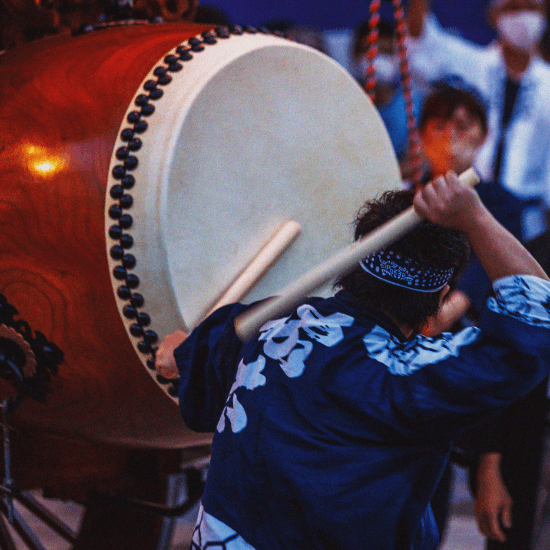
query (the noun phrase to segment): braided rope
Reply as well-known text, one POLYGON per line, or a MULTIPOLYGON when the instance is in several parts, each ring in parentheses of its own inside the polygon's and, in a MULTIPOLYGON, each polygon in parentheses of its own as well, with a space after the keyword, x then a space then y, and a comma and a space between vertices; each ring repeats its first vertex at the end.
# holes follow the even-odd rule
MULTIPOLYGON (((410 68, 407 55, 406 40, 408 32, 404 11, 401 0, 392 0, 394 8, 394 15, 396 23, 397 52, 400 62, 400 77, 403 90, 407 120, 408 138, 408 155, 411 165, 411 181, 415 189, 420 187, 422 174, 421 159, 421 149, 419 133, 416 122, 412 92, 410 68)), ((380 19, 380 0, 372 0, 370 7, 368 46, 368 57, 369 63, 367 71, 367 77, 366 90, 371 100, 375 101, 376 76, 375 72, 374 61, 378 53, 378 27, 380 19)))
POLYGON ((409 157, 411 162, 412 172, 411 180, 415 188, 419 188, 421 184, 422 169, 421 168, 421 149, 419 133, 414 112, 414 104, 412 96, 411 77, 406 45, 406 40, 408 31, 403 7, 400 0, 393 0, 394 12, 397 23, 396 29, 397 33, 398 53, 400 61, 400 71, 406 109, 409 146, 409 157))
POLYGON ((375 96, 376 76, 375 72, 374 61, 378 54, 378 27, 380 19, 379 11, 381 2, 378 0, 372 0, 370 6, 369 29, 369 33, 367 41, 368 45, 367 56, 369 62, 366 75, 367 79, 365 87, 366 91, 370 97, 371 101, 375 102, 375 96))

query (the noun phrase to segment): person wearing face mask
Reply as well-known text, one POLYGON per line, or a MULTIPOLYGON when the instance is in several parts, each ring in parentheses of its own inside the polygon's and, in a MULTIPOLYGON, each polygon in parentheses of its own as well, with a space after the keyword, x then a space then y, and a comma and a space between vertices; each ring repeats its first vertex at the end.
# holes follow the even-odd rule
MULTIPOLYGON (((392 9, 390 5, 383 5, 380 12, 381 17, 379 25, 378 53, 374 61, 376 82, 374 103, 387 129, 398 160, 403 161, 406 155, 408 143, 408 134, 406 108, 400 77, 400 63, 397 53, 397 46, 395 28, 392 9)), ((366 84, 366 78, 369 61, 367 56, 368 50, 369 22, 367 19, 356 29, 352 49, 353 74, 363 88, 366 84)), ((414 114, 417 118, 420 112, 421 96, 413 91, 414 114)))
MULTIPOLYGON (((446 173, 450 170, 460 173, 472 166, 480 149, 487 138, 488 130, 487 105, 479 91, 466 83, 462 78, 450 77, 443 80, 432 83, 432 92, 425 97, 419 122, 419 130, 424 172, 422 183, 446 173)), ((517 238, 521 238, 521 224, 522 202, 499 184, 491 181, 482 180, 478 186, 477 190, 483 202, 495 217, 517 238)))
POLYGON ((488 104, 488 129, 487 138, 476 155, 474 164, 483 180, 496 182, 522 202, 522 239, 531 239, 543 232, 548 225, 550 206, 550 92, 550 68, 536 55, 537 47, 546 26, 543 0, 490 0, 488 14, 490 21, 497 30, 499 40, 485 47, 476 45, 443 30, 429 10, 429 0, 409 0, 407 14, 410 37, 408 44, 409 58, 413 79, 420 88, 427 89, 430 82, 451 74, 458 75, 481 92, 488 104))

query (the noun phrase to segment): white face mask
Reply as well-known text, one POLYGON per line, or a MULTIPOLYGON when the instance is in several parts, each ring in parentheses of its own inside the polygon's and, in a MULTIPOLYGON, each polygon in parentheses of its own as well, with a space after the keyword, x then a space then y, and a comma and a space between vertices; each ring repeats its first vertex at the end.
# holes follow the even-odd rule
MULTIPOLYGON (((374 61, 375 77, 377 81, 383 84, 392 84, 396 83, 399 77, 399 60, 397 56, 388 54, 378 54, 374 61)), ((357 63, 357 76, 361 79, 365 78, 369 64, 368 58, 364 55, 357 63)))
POLYGON ((533 51, 537 46, 543 34, 546 27, 546 21, 543 15, 537 12, 531 11, 520 11, 515 13, 506 13, 499 16, 497 22, 497 28, 500 35, 504 41, 517 48, 527 51, 533 51))

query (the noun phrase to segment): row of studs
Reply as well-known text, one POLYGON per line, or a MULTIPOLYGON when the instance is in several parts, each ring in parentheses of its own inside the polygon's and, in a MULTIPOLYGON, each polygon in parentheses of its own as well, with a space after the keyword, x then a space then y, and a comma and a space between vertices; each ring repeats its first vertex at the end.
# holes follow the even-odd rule
MULTIPOLYGON (((143 296, 136 291, 140 283, 138 276, 130 272, 136 265, 137 261, 134 255, 128 252, 134 244, 133 237, 126 231, 132 228, 133 219, 129 212, 133 204, 133 197, 129 192, 137 182, 132 172, 139 164, 136 154, 142 147, 140 136, 144 134, 148 127, 147 118, 154 114, 155 106, 152 102, 159 100, 163 95, 162 87, 168 85, 172 80, 171 74, 183 70, 183 63, 193 59, 193 54, 203 51, 206 45, 216 44, 219 39, 228 39, 232 34, 236 35, 261 33, 266 34, 271 33, 267 29, 250 27, 234 26, 230 27, 218 27, 214 30, 204 31, 200 37, 191 37, 186 44, 176 47, 175 54, 166 55, 163 60, 166 65, 159 65, 152 71, 157 80, 149 79, 143 85, 144 92, 135 97, 134 105, 140 109, 130 112, 127 116, 127 122, 132 125, 122 130, 120 137, 126 145, 117 149, 115 155, 120 164, 115 165, 112 171, 112 177, 118 182, 110 188, 110 196, 115 202, 109 207, 108 214, 113 222, 108 231, 109 237, 116 242, 110 249, 111 258, 120 263, 113 268, 113 277, 122 283, 117 290, 117 296, 127 303, 123 308, 123 315, 133 322, 129 328, 131 335, 138 339, 137 348, 142 354, 151 356, 146 362, 151 371, 155 369, 155 344, 158 340, 158 333, 148 328, 152 322, 149 314, 141 310, 145 304, 143 296)), ((167 392, 175 398, 178 394, 178 382, 156 375, 157 381, 167 387, 167 392)), ((273 33, 282 36, 280 32, 273 33)))

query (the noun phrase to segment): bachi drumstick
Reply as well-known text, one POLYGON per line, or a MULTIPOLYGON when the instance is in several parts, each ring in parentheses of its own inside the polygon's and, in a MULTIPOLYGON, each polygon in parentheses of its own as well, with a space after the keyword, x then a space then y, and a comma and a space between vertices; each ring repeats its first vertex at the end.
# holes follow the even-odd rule
MULTIPOLYGON (((363 258, 388 246, 415 228, 423 219, 412 206, 361 239, 342 249, 337 253, 290 284, 282 290, 281 294, 259 304, 236 317, 235 322, 235 328, 237 335, 241 341, 247 341, 269 320, 285 314, 304 299, 311 292, 323 284, 337 276, 342 275, 352 270, 363 258)), ((474 186, 480 181, 475 169, 469 168, 458 177, 463 184, 474 186)))
POLYGON ((210 310, 209 314, 226 304, 240 301, 261 278, 267 271, 291 245, 299 235, 301 231, 301 226, 297 221, 291 220, 284 223, 263 246, 249 263, 240 273, 225 291, 210 310))

